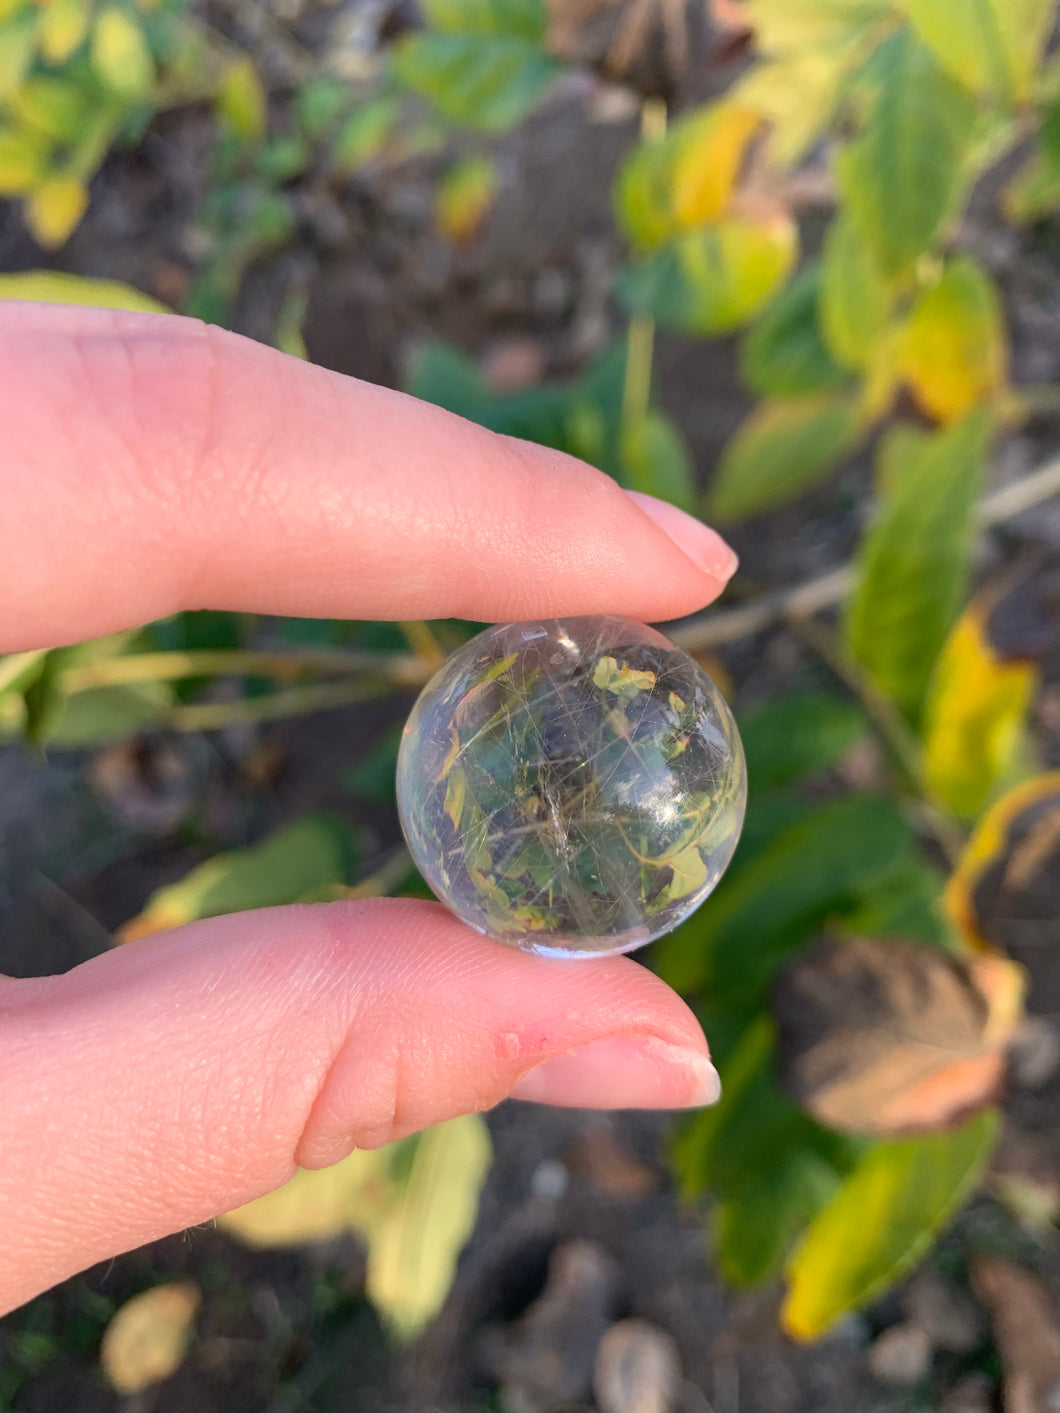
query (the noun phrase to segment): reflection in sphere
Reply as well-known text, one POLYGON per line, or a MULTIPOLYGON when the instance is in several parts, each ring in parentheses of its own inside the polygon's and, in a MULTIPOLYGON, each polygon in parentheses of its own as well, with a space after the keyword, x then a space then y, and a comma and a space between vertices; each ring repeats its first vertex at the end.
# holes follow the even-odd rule
POLYGON ((502 941, 544 954, 585 955, 626 951, 665 934, 690 914, 713 889, 734 852, 744 815, 746 780, 743 754, 733 718, 717 687, 700 666, 655 630, 617 617, 593 616, 500 625, 483 632, 454 653, 425 688, 409 717, 398 760, 398 800, 403 828, 416 864, 436 894, 470 926, 502 941))

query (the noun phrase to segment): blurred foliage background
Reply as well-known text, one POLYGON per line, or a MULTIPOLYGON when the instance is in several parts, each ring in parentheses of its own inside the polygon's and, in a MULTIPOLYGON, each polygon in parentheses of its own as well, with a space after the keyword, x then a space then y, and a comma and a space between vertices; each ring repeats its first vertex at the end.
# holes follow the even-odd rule
MULTIPOLYGON (((0 0, 0 296, 191 313, 347 371, 390 381, 491 428, 559 447, 725 527, 744 557, 727 604, 670 631, 721 680, 739 712, 752 782, 745 838, 716 896, 646 960, 688 997, 705 1023, 725 1084, 720 1106, 676 1125, 502 1114, 470 1118, 294 1181, 181 1251, 171 1243, 44 1298, 0 1324, 0 1408, 166 1406, 280 1408, 749 1409, 1041 1407, 1060 1382, 1060 1336, 1048 1284, 1057 1282, 1060 876, 1060 264, 1060 58, 1052 0, 437 0, 215 0, 0 0), (652 1255, 649 1278, 621 1243, 640 1230, 652 1255), (1002 1312, 1022 1310, 1023 1343, 1002 1312)), ((420 890, 394 825, 392 779, 400 721, 416 688, 475 625, 311 622, 194 612, 94 643, 0 658, 2 901, 9 922, 72 935, 69 952, 0 953, 5 971, 44 970, 193 918, 273 903, 420 890)))

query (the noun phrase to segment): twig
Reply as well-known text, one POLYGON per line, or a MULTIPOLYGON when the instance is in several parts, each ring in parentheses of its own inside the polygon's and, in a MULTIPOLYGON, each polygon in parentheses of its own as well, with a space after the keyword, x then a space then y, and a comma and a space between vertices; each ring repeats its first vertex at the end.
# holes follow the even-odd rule
POLYGON ((383 678, 363 679, 348 682, 326 683, 284 690, 258 697, 242 698, 231 701, 174 706, 160 718, 160 726, 180 732, 197 732, 280 719, 347 705, 386 694, 393 690, 394 683, 383 678))
MULTIPOLYGON (((744 605, 695 618, 672 630, 668 636, 687 651, 697 651, 739 640, 782 623, 799 622, 841 602, 851 591, 855 582, 855 569, 849 564, 798 586, 766 594, 744 605)), ((977 515, 980 526, 986 528, 1002 523, 1060 494, 1060 457, 1047 463, 1034 472, 987 496, 979 504, 977 515)))
POLYGON ((211 650, 139 653, 81 664, 64 671, 62 685, 69 694, 99 687, 154 681, 171 681, 190 677, 255 676, 291 680, 307 674, 344 676, 364 674, 385 679, 392 684, 414 687, 422 685, 434 670, 431 664, 410 654, 298 649, 289 651, 211 650))
MULTIPOLYGON (((649 409, 651 400, 655 329, 655 321, 649 314, 636 314, 631 318, 628 330, 625 374, 620 418, 622 431, 626 431, 642 419, 649 409)), ((661 140, 666 132, 668 117, 666 105, 662 99, 655 97, 644 100, 641 110, 641 134, 644 141, 655 142, 661 140)))

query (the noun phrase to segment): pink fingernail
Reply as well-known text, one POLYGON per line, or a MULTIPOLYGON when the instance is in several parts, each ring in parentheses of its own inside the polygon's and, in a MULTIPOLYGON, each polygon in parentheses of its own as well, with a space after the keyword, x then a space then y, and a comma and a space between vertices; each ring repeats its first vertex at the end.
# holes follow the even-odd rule
POLYGON ((627 491, 629 495, 643 512, 653 519, 686 556, 722 583, 728 582, 738 566, 738 557, 724 539, 715 531, 694 517, 666 502, 641 492, 627 491))
POLYGON ((721 1092, 720 1078, 708 1058, 696 1049, 674 1046, 651 1036, 608 1037, 546 1059, 522 1076, 511 1091, 510 1098, 558 1106, 606 1109, 624 1108, 675 1109, 706 1106, 716 1102, 721 1092))

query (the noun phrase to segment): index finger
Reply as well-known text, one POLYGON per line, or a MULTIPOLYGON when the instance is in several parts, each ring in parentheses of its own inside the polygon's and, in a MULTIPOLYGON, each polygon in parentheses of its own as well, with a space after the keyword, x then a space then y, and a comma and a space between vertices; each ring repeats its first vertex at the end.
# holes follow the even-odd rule
POLYGON ((301 362, 231 333, 182 318, 25 304, 0 305, 0 650, 24 650, 100 634, 184 609, 203 607, 306 616, 373 618, 456 617, 495 620, 605 611, 656 622, 693 611, 716 597, 735 566, 735 557, 716 533, 663 502, 627 494, 603 473, 562 453, 497 435, 426 403, 301 362))

